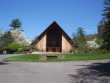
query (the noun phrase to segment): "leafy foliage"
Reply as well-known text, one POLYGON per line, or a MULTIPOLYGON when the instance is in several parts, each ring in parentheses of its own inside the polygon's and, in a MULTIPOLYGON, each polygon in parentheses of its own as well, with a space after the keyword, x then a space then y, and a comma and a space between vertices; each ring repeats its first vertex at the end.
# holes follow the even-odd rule
POLYGON ((86 45, 85 32, 83 28, 81 27, 80 26, 77 30, 77 33, 75 35, 73 32, 73 37, 75 38, 73 38, 76 43, 78 46, 78 51, 82 52, 86 52, 87 46, 86 45))
POLYGON ((36 46, 31 45, 27 46, 24 46, 24 51, 36 50, 34 51, 38 50, 34 47, 36 46))
POLYGON ((104 11, 103 15, 104 17, 101 21, 98 26, 98 32, 99 38, 103 41, 101 49, 106 50, 110 50, 110 0, 105 0, 104 3, 104 8, 103 13, 104 11))
POLYGON ((14 42, 10 44, 7 46, 7 49, 14 52, 15 51, 22 50, 23 49, 23 45, 19 43, 14 42))
POLYGON ((103 44, 103 40, 99 38, 96 38, 96 41, 95 41, 99 46, 100 48, 103 44))
POLYGON ((105 20, 103 18, 99 23, 97 28, 98 30, 98 36, 101 40, 102 38, 104 25, 105 23, 105 20))
POLYGON ((0 38, 2 35, 2 28, 0 28, 0 38))
POLYGON ((110 50, 110 21, 109 19, 106 23, 105 21, 105 26, 104 24, 102 39, 103 37, 103 47, 102 48, 109 50, 110 50))
POLYGON ((104 11, 103 17, 104 15, 106 20, 110 19, 110 0, 105 0, 104 3, 105 6, 103 11, 104 11))
POLYGON ((21 28, 22 23, 21 22, 19 19, 16 19, 12 20, 11 24, 9 26, 14 28, 12 29, 17 29, 21 28))
POLYGON ((10 31, 6 31, 0 38, 0 53, 2 53, 5 49, 6 51, 6 48, 8 45, 9 44, 13 42, 14 42, 14 40, 12 36, 11 35, 10 31))
POLYGON ((3 34, 1 34, 1 28, 0 31, 0 53, 3 53, 3 51, 7 51, 8 53, 21 52, 25 52, 25 48, 26 46, 31 49, 33 48, 31 47, 29 47, 29 46, 31 42, 31 41, 28 40, 26 36, 22 33, 22 30, 20 30, 22 24, 20 20, 19 19, 15 19, 13 20, 12 20, 11 24, 9 26, 13 27, 13 29, 11 29, 8 31, 7 31, 3 34))
POLYGON ((89 35, 85 35, 85 37, 86 41, 90 41, 96 38, 98 38, 98 35, 96 34, 91 34, 89 35))

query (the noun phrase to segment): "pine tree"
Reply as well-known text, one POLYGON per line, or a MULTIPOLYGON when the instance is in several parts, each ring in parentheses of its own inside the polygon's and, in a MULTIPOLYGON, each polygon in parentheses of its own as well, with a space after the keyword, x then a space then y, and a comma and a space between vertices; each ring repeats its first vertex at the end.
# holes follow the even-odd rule
POLYGON ((103 16, 106 16, 104 17, 106 20, 110 19, 110 0, 105 0, 104 3, 105 6, 103 12, 104 10, 104 12, 103 16))
POLYGON ((73 35, 74 38, 73 39, 76 43, 78 47, 78 50, 82 52, 86 52, 87 48, 86 44, 85 33, 84 29, 81 27, 80 26, 77 30, 77 31, 76 35, 74 32, 73 35))
POLYGON ((12 20, 11 24, 9 26, 14 28, 12 29, 20 29, 22 24, 20 20, 19 19, 16 19, 12 20))
POLYGON ((105 22, 103 26, 103 34, 102 32, 103 45, 102 44, 103 49, 110 50, 110 0, 105 0, 104 3, 105 6, 103 11, 104 11, 103 17, 104 15, 105 22))
POLYGON ((103 48, 107 50, 110 50, 110 20, 106 21, 108 22, 105 22, 103 30, 102 38, 103 40, 103 48))
POLYGON ((84 46, 86 42, 85 37, 85 32, 83 28, 81 27, 80 26, 77 30, 77 34, 78 42, 84 44, 84 46))
POLYGON ((103 28, 105 23, 105 20, 103 18, 99 23, 97 28, 98 30, 98 35, 99 39, 102 39, 103 32, 103 28))

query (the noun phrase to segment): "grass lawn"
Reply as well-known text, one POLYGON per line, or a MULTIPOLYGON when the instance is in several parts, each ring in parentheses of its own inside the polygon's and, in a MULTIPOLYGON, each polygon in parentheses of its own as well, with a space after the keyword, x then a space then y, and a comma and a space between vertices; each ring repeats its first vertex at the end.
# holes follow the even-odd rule
POLYGON ((43 60, 39 60, 39 55, 37 54, 24 55, 20 56, 15 56, 8 58, 3 59, 6 61, 17 61, 30 62, 45 62, 58 61, 73 61, 86 60, 97 60, 106 59, 110 59, 110 54, 93 54, 87 53, 83 54, 79 53, 81 54, 64 54, 65 56, 65 58, 61 59, 53 59, 43 60))

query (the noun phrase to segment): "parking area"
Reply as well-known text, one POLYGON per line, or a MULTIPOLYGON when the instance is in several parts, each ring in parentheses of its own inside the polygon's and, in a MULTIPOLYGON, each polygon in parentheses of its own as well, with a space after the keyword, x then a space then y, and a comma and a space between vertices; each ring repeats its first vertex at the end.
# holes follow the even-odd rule
MULTIPOLYGON (((9 62, 1 63, 0 66, 0 83, 82 83, 80 82, 75 82, 75 80, 78 80, 80 77, 78 73, 78 70, 80 70, 87 67, 89 65, 91 65, 95 63, 108 63, 110 60, 98 60, 94 61, 78 61, 62 62, 9 62), (78 75, 78 79, 75 79, 74 80, 74 75, 78 75)), ((88 70, 87 68, 86 72, 88 70)), ((91 81, 90 83, 92 83, 91 81)), ((99 83, 98 81, 97 83, 99 83)))

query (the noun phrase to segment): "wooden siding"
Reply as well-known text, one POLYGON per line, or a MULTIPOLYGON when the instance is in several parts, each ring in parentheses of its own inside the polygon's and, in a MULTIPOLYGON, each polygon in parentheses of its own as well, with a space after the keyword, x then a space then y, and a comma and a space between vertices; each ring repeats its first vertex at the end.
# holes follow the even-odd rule
POLYGON ((37 48, 41 51, 44 51, 45 53, 46 49, 46 37, 47 35, 43 36, 42 39, 34 46, 37 48))
POLYGON ((68 52, 72 51, 72 46, 71 45, 63 35, 62 36, 62 52, 68 52))

